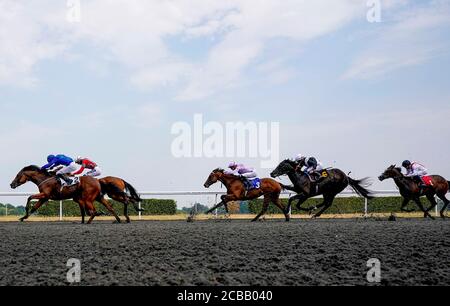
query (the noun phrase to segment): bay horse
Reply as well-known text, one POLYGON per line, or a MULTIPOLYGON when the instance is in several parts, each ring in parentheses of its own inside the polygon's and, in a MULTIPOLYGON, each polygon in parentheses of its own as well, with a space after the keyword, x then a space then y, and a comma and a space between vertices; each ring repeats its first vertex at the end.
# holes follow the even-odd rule
POLYGON ((387 179, 393 179, 398 188, 400 193, 403 198, 404 199, 400 210, 409 212, 413 210, 407 210, 406 207, 412 199, 424 213, 424 218, 429 217, 433 219, 435 218, 428 213, 437 205, 435 197, 436 195, 443 201, 444 205, 440 213, 441 218, 445 218, 445 211, 450 202, 446 197, 446 195, 449 190, 450 182, 438 175, 430 175, 432 186, 428 186, 423 188, 419 187, 418 183, 414 181, 412 177, 407 177, 403 175, 400 167, 396 167, 396 165, 391 165, 379 176, 379 180, 383 181, 387 179), (426 196, 431 205, 429 209, 425 209, 420 200, 421 196, 426 196))
POLYGON ((128 205, 132 204, 137 213, 145 210, 139 208, 139 204, 142 200, 134 187, 130 184, 124 180, 116 177, 109 176, 99 180, 103 194, 107 194, 109 198, 124 204, 124 214, 127 223, 130 223, 130 219, 128 213, 128 205))
POLYGON ((231 201, 237 201, 252 200, 264 196, 262 211, 252 220, 252 222, 256 221, 267 212, 268 207, 271 202, 281 209, 285 217, 286 221, 290 221, 290 215, 286 213, 285 209, 281 202, 279 197, 283 187, 277 182, 270 178, 265 178, 261 179, 260 188, 254 189, 247 191, 242 180, 237 176, 225 173, 224 169, 218 168, 211 172, 203 186, 207 188, 219 181, 227 188, 227 194, 221 196, 221 202, 217 204, 212 208, 206 212, 207 215, 219 207, 224 206, 227 213, 228 213, 228 208, 227 203, 231 201))
POLYGON ((39 193, 31 196, 27 199, 25 216, 19 219, 21 222, 25 220, 43 205, 50 200, 63 200, 72 199, 79 204, 81 212, 82 222, 85 223, 85 213, 87 212, 90 217, 87 223, 90 224, 96 215, 101 215, 95 211, 94 201, 98 201, 106 207, 109 212, 113 214, 117 222, 121 221, 107 200, 102 195, 101 186, 98 180, 94 178, 86 176, 80 178, 80 182, 74 185, 61 188, 61 184, 57 177, 35 165, 31 165, 23 168, 16 176, 10 185, 13 190, 29 181, 38 186, 39 193), (38 202, 30 210, 30 205, 32 200, 38 200, 38 202))
POLYGON ((312 183, 308 175, 302 172, 297 171, 299 164, 294 161, 287 159, 279 164, 274 171, 271 172, 271 177, 276 178, 283 175, 287 175, 293 184, 293 186, 282 186, 286 189, 296 192, 297 194, 289 199, 287 209, 290 214, 292 203, 297 200, 296 206, 299 210, 311 212, 316 209, 323 208, 312 217, 315 218, 320 216, 333 204, 335 197, 350 185, 358 195, 371 200, 373 197, 371 191, 365 188, 369 185, 367 182, 368 178, 357 180, 352 179, 342 171, 338 169, 327 169, 320 172, 326 173, 326 177, 316 183, 312 183), (304 208, 300 206, 308 199, 319 195, 323 195, 324 202, 316 207, 304 208))

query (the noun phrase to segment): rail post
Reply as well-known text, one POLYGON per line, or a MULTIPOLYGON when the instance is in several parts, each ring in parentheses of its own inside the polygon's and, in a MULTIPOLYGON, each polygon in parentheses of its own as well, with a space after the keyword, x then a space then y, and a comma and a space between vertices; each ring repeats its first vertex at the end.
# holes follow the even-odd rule
MULTIPOLYGON (((218 215, 218 209, 216 208, 214 213, 216 218, 218 215)), ((218 204, 217 203, 217 199, 218 195, 216 192, 215 197, 215 204, 214 205, 218 204)))
POLYGON ((438 217, 439 217, 438 207, 440 202, 442 201, 439 199, 436 206, 435 207, 435 216, 438 217))
POLYGON ((63 219, 63 201, 61 200, 59 204, 59 220, 62 221, 63 219))
POLYGON ((142 215, 141 208, 142 210, 141 205, 141 200, 138 204, 139 210, 138 215, 138 219, 141 220, 142 219, 142 215))
POLYGON ((367 198, 363 198, 365 199, 364 210, 364 216, 367 217, 368 215, 368 200, 367 198))

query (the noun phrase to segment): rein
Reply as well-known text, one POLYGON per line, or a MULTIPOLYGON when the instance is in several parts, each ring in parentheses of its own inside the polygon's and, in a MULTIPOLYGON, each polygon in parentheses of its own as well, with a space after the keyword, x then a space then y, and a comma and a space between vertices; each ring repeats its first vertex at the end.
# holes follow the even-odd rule
POLYGON ((39 182, 38 188, 45 183, 55 178, 56 177, 52 177, 45 179, 45 180, 40 183, 39 182))

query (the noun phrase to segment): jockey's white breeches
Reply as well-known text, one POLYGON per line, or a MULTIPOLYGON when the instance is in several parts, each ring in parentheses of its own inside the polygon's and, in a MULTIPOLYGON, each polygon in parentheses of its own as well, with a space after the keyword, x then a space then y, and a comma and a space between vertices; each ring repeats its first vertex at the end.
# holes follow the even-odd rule
POLYGON ((254 172, 250 172, 242 174, 242 176, 250 180, 257 178, 257 176, 256 172, 252 171, 254 172))
POLYGON ((71 174, 76 172, 80 170, 81 168, 81 166, 80 165, 75 163, 76 162, 73 162, 67 166, 56 172, 57 175, 66 174, 71 174))
POLYGON ((98 166, 84 174, 86 176, 96 177, 101 175, 102 173, 100 167, 99 168, 98 166))
POLYGON ((324 169, 322 164, 319 161, 316 168, 312 167, 308 167, 306 170, 307 173, 311 173, 315 171, 322 171, 324 169))

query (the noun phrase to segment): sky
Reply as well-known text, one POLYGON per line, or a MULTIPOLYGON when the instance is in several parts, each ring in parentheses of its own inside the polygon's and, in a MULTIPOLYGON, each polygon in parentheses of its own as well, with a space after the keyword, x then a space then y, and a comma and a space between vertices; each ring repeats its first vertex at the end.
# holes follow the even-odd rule
MULTIPOLYGON (((9 184, 22 167, 32 164, 43 165, 48 154, 60 153, 75 157, 80 155, 89 157, 99 164, 105 174, 123 177, 142 191, 171 191, 204 190, 203 184, 211 170, 238 158, 220 157, 175 157, 170 147, 176 136, 171 133, 174 123, 185 122, 193 126, 194 114, 201 114, 205 122, 214 121, 224 126, 227 122, 279 122, 279 160, 300 154, 317 156, 326 166, 338 167, 356 178, 369 176, 375 178, 389 165, 411 159, 423 163, 432 172, 450 178, 450 122, 450 0, 383 0, 371 8, 366 0, 313 1, 299 0, 161 1, 153 0, 68 0, 0 0, 0 133, 1 159, 0 192, 10 191, 9 184), (368 22, 368 12, 380 6, 380 22, 368 22)), ((240 157, 238 161, 253 166, 261 177, 267 177, 272 169, 260 167, 260 157, 240 157)), ((393 182, 378 182, 374 179, 373 189, 394 189, 393 182)), ((0 198, 0 202, 22 204, 23 199, 0 198)), ((37 187, 28 183, 18 191, 34 191, 37 187)))

